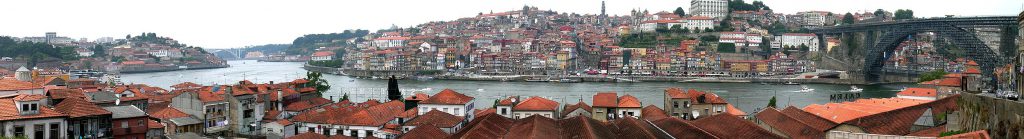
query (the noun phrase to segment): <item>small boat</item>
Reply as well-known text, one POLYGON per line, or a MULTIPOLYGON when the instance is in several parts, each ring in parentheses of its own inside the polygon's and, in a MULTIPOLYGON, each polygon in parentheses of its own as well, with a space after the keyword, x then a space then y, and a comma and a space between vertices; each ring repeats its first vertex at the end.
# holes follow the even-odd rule
POLYGON ((435 78, 431 76, 416 76, 415 79, 421 81, 427 81, 432 80, 435 78))
POLYGON ((529 82, 546 82, 549 80, 537 78, 526 78, 528 79, 524 79, 524 81, 529 82))
POLYGON ((561 79, 557 82, 564 83, 576 83, 581 81, 577 80, 571 79, 565 78, 567 79, 561 79))
POLYGON ((800 85, 800 83, 790 82, 792 81, 784 83, 784 85, 800 85))
POLYGON ((481 88, 482 89, 477 89, 477 91, 482 92, 485 90, 481 88))
POLYGON ((801 90, 797 91, 798 92, 813 92, 815 89, 810 88, 806 86, 801 86, 801 90))
POLYGON ((861 92, 864 90, 855 86, 851 86, 851 90, 850 88, 849 92, 861 92))

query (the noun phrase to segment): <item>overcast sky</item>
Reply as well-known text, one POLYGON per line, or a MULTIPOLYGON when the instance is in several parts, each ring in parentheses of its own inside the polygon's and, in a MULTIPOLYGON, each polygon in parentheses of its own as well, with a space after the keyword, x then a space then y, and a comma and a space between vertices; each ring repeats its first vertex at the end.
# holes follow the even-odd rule
MULTIPOLYGON (((492 11, 496 12, 521 9, 523 5, 535 6, 543 10, 592 14, 599 14, 601 1, 597 0, 287 0, 258 0, 238 1, 216 0, 102 0, 94 1, 72 0, 5 0, 1 6, 0 36, 42 36, 46 32, 57 32, 59 36, 95 39, 101 37, 123 38, 127 34, 137 35, 142 32, 154 32, 161 36, 171 37, 187 44, 209 48, 226 48, 265 44, 289 43, 294 39, 305 34, 340 32, 347 29, 364 29, 375 30, 389 27, 393 24, 404 28, 430 21, 446 21, 492 11)), ((913 9, 916 16, 935 17, 949 14, 966 16, 985 15, 1017 15, 1024 7, 1024 1, 1020 0, 762 0, 777 13, 794 13, 799 11, 820 10, 839 13, 873 11, 878 8, 893 11, 900 9, 913 9)), ((628 14, 631 9, 647 9, 652 12, 674 10, 677 6, 688 10, 690 0, 607 0, 607 13, 614 15, 628 14)))

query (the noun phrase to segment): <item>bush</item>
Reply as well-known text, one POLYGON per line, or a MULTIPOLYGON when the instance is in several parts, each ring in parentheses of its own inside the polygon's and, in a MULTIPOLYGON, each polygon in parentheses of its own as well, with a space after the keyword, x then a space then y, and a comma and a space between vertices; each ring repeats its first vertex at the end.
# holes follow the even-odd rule
POLYGON ((919 76, 919 80, 917 81, 921 82, 930 81, 943 78, 943 76, 947 74, 944 70, 938 69, 940 70, 936 70, 924 73, 919 76))

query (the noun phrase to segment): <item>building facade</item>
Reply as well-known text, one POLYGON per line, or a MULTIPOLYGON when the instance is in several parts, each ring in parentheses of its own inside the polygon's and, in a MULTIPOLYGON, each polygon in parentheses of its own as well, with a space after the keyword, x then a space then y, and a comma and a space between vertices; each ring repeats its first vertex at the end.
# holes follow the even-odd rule
POLYGON ((690 14, 698 16, 706 16, 714 18, 719 19, 725 18, 728 13, 728 0, 691 0, 690 14))

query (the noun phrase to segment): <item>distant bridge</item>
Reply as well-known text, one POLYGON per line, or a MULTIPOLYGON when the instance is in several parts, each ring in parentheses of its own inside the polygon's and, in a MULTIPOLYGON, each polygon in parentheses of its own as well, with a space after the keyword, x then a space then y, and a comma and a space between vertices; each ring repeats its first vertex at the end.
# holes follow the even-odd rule
MULTIPOLYGON (((934 32, 941 38, 945 38, 951 42, 953 46, 960 47, 964 50, 967 57, 979 63, 984 75, 992 75, 994 67, 1009 61, 1007 56, 1002 56, 988 46, 972 31, 977 28, 999 28, 1003 31, 1002 35, 1011 34, 1015 36, 1016 32, 1006 32, 1005 28, 1018 25, 1016 16, 992 16, 990 17, 965 17, 931 18, 913 19, 882 22, 865 23, 817 28, 811 30, 819 39, 819 48, 826 48, 825 35, 847 35, 851 33, 867 33, 873 35, 866 35, 862 48, 866 53, 863 72, 868 82, 878 81, 885 59, 885 53, 891 52, 911 35, 923 32, 934 32)), ((1013 37, 1002 36, 1000 42, 1014 41, 1013 37)))

